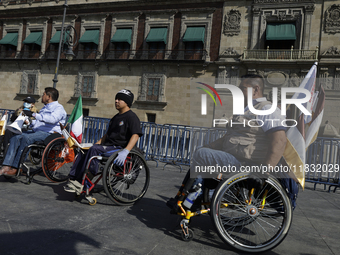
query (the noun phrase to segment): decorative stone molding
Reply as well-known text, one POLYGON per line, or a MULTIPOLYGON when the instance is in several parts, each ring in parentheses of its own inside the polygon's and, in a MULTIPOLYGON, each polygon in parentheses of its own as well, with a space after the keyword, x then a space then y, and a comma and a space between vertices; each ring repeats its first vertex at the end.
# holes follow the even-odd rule
POLYGON ((291 73, 290 76, 289 80, 288 87, 299 87, 300 85, 300 79, 298 74, 296 73, 291 73))
POLYGON ((229 36, 239 35, 240 31, 241 13, 239 11, 235 9, 231 9, 225 16, 224 19, 224 23, 223 34, 229 36))
POLYGON ((227 48, 220 56, 221 57, 238 57, 241 55, 238 52, 231 47, 227 48))
POLYGON ((340 4, 334 4, 328 8, 325 12, 325 31, 328 33, 339 33, 340 31, 340 4))
POLYGON ((334 46, 331 46, 330 48, 322 53, 323 56, 340 56, 340 50, 338 50, 338 48, 334 46))

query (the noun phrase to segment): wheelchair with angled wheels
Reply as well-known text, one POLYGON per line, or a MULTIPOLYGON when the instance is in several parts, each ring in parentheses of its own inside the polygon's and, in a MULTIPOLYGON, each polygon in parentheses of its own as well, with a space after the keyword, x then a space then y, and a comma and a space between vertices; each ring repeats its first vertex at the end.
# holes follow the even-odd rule
POLYGON ((31 183, 34 176, 43 172, 48 179, 53 182, 62 182, 68 180, 68 174, 72 166, 77 151, 69 147, 67 142, 65 138, 58 133, 54 133, 49 136, 43 141, 38 141, 26 147, 23 152, 20 161, 19 167, 20 171, 17 171, 15 178, 19 178, 20 174, 25 175, 27 184, 31 183), (25 161, 28 153, 29 161, 25 161))
POLYGON ((90 158, 86 165, 86 169, 82 181, 84 188, 80 195, 84 194, 86 199, 90 205, 95 205, 97 201, 95 197, 93 197, 92 192, 95 186, 102 180, 103 188, 106 194, 113 203, 119 205, 130 205, 140 200, 145 194, 148 188, 150 180, 150 170, 142 153, 135 149, 132 149, 127 156, 122 166, 119 166, 113 163, 121 149, 117 149, 98 156, 94 156, 90 158), (95 159, 99 160, 99 169, 96 175, 94 177, 89 170, 89 166, 92 160, 95 159))
POLYGON ((237 173, 223 180, 214 179, 215 185, 204 185, 203 194, 201 197, 202 203, 197 209, 188 209, 183 206, 183 201, 178 201, 177 204, 179 208, 177 214, 181 215, 182 219, 180 223, 182 240, 189 241, 195 236, 189 226, 193 216, 204 214, 209 214, 215 228, 220 238, 236 250, 249 253, 262 253, 272 249, 281 243, 287 235, 292 222, 292 205, 286 191, 281 185, 279 180, 272 176, 266 179, 262 187, 256 189, 250 185, 250 173, 237 173))

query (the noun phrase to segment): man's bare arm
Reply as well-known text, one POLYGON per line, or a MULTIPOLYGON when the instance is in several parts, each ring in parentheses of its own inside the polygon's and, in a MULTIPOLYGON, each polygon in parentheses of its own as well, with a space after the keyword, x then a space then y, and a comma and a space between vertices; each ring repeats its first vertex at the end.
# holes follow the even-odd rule
POLYGON ((287 138, 284 130, 280 130, 274 132, 267 135, 269 140, 268 149, 265 161, 264 163, 269 166, 276 166, 280 160, 283 155, 285 148, 287 140, 287 138))

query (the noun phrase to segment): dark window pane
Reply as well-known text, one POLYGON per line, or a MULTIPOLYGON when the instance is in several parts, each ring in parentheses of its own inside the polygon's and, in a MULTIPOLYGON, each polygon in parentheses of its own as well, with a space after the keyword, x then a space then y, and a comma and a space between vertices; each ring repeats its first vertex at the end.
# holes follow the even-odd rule
POLYGON ((158 100, 159 88, 160 83, 160 79, 149 79, 149 82, 147 94, 147 100, 152 101, 156 101, 158 100))
POLYGON ((27 91, 28 94, 34 94, 34 88, 36 80, 36 75, 34 74, 28 74, 28 78, 27 91))
POLYGON ((90 97, 91 95, 91 93, 93 89, 93 76, 84 76, 82 82, 82 87, 81 89, 83 98, 84 97, 90 97))

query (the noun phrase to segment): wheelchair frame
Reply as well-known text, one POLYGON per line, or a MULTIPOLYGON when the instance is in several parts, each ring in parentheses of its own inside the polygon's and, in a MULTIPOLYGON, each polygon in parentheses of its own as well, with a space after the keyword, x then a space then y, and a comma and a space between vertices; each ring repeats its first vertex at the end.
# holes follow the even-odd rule
POLYGON ((113 163, 120 149, 117 149, 110 155, 105 154, 92 157, 88 160, 81 184, 82 184, 84 188, 80 195, 75 195, 78 197, 83 194, 90 205, 94 205, 98 202, 91 192, 101 179, 102 180, 105 193, 110 199, 114 203, 118 205, 130 205, 140 200, 145 194, 148 188, 150 180, 150 171, 145 159, 139 152, 134 149, 132 149, 125 160, 123 166, 118 166, 113 163), (93 176, 89 169, 90 164, 95 159, 99 160, 99 168, 97 173, 93 176))
MULTIPOLYGON (((26 183, 29 184, 31 183, 35 175, 43 172, 47 178, 53 182, 62 182, 68 180, 68 173, 61 178, 54 175, 49 172, 56 174, 64 164, 73 162, 74 157, 70 159, 66 157, 67 161, 65 159, 65 155, 68 154, 65 150, 70 151, 75 151, 68 147, 66 140, 62 135, 58 136, 52 134, 46 138, 50 140, 46 145, 44 141, 39 141, 32 144, 26 147, 23 152, 20 159, 19 169, 23 169, 22 170, 22 173, 26 175, 26 183), (26 157, 28 152, 29 152, 30 161, 35 165, 41 163, 41 166, 34 170, 25 162, 26 157), (59 164, 57 168, 50 170, 48 165, 45 162, 49 160, 55 162, 55 160, 59 164), (42 155, 41 158, 35 158, 35 154, 31 152, 35 149, 38 156, 42 155), (54 152, 53 158, 48 156, 50 152, 51 154, 51 151, 54 152), (57 155, 56 151, 63 151, 62 155, 57 155), (59 149, 53 149, 56 144, 57 146, 59 142, 59 149), (38 161, 33 162, 36 159, 38 161)), ((15 178, 19 178, 21 171, 19 170, 14 177, 15 178)), ((5 177, 7 178, 11 178, 13 177, 5 177)))
POLYGON ((244 252, 255 253, 264 252, 272 249, 281 243, 288 233, 292 220, 292 210, 291 203, 285 191, 280 184, 277 179, 271 176, 267 179, 263 187, 259 191, 247 186, 247 180, 249 177, 249 173, 239 173, 219 182, 209 202, 206 195, 211 190, 204 188, 203 204, 208 208, 197 210, 193 212, 181 206, 183 201, 178 201, 177 205, 181 209, 178 213, 182 218, 180 223, 182 240, 189 241, 193 239, 194 235, 193 231, 189 227, 191 218, 197 215, 205 214, 209 213, 218 234, 222 240, 237 250, 244 252))

